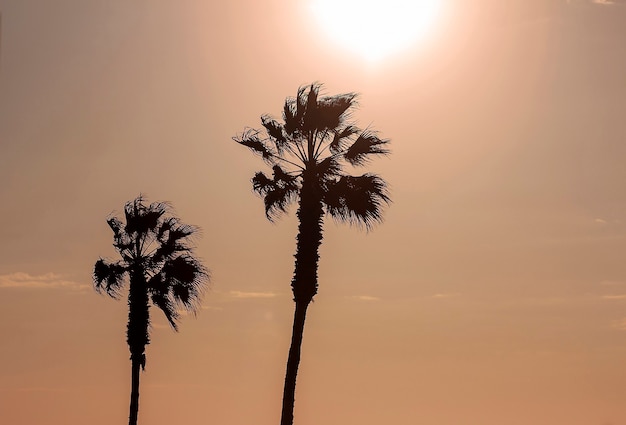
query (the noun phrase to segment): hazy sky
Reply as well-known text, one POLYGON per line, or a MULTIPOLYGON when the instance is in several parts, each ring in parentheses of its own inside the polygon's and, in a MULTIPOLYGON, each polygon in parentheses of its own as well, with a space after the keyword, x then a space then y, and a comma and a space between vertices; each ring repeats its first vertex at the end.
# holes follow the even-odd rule
MULTIPOLYGON (((196 251, 213 273, 213 285, 196 320, 186 317, 175 335, 159 311, 153 310, 153 335, 142 380, 139 423, 152 425, 179 424, 268 425, 278 423, 293 305, 290 290, 296 227, 294 213, 272 225, 264 217, 262 201, 251 192, 250 177, 265 165, 230 139, 247 126, 258 127, 263 112, 279 116, 285 97, 294 95, 299 85, 321 81, 329 94, 353 91, 361 93, 356 119, 392 139, 393 154, 369 167, 389 180, 394 201, 383 224, 368 234, 327 220, 321 252, 320 289, 307 319, 295 410, 296 425, 393 424, 450 425, 626 425, 626 5, 624 1, 546 0, 440 0, 440 12, 429 33, 410 47, 373 63, 333 41, 313 18, 307 1, 0 0, 2 19, 0 73, 0 422, 13 425, 110 425, 127 421, 131 365, 125 340, 126 304, 99 296, 91 289, 91 269, 99 256, 115 256, 106 217, 141 192, 153 200, 170 200, 181 218, 204 229, 196 251)), ((357 21, 345 24, 357 27, 377 24, 357 21)))

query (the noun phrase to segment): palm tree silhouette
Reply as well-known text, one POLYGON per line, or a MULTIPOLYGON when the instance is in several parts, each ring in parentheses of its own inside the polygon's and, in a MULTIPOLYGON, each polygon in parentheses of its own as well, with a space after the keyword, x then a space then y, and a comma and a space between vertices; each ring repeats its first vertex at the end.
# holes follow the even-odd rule
POLYGON ((249 148, 273 168, 273 176, 269 177, 258 171, 252 179, 253 189, 264 199, 266 216, 271 222, 283 213, 292 202, 298 202, 297 216, 299 221, 294 273, 291 284, 295 303, 294 319, 284 387, 281 425, 292 425, 296 380, 300 357, 302 340, 307 308, 317 292, 318 249, 322 241, 323 218, 326 212, 337 220, 370 228, 382 219, 382 207, 390 202, 385 181, 376 174, 350 175, 345 172, 346 167, 364 166, 373 156, 388 154, 386 147, 390 140, 380 138, 370 129, 361 130, 351 120, 351 112, 356 103, 356 94, 352 93, 320 97, 320 84, 300 87, 295 98, 287 98, 284 105, 282 123, 267 115, 260 117, 264 130, 246 129, 242 135, 232 138, 238 143, 249 148))
POLYGON ((184 224, 170 214, 171 207, 166 203, 156 202, 145 206, 143 197, 139 197, 125 204, 124 210, 126 223, 115 217, 110 218, 106 221, 113 231, 114 246, 122 259, 116 262, 110 262, 101 258, 95 264, 93 275, 95 289, 100 293, 104 292, 115 299, 120 299, 122 287, 129 281, 127 339, 131 357, 131 388, 129 425, 136 425, 139 405, 139 386, 140 368, 145 369, 145 346, 149 344, 150 306, 154 305, 160 308, 174 330, 178 330, 177 322, 180 317, 179 309, 195 313, 199 304, 201 294, 210 280, 208 271, 193 255, 192 236, 198 231, 196 227, 184 224))

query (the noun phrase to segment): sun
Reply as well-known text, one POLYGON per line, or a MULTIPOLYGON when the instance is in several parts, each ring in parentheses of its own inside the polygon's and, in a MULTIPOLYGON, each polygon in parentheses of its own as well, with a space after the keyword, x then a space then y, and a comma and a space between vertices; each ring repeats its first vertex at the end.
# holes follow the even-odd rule
POLYGON ((370 60, 376 60, 407 48, 432 30, 440 11, 440 0, 311 0, 311 7, 314 14, 325 30, 331 37, 346 48, 352 50, 370 60))

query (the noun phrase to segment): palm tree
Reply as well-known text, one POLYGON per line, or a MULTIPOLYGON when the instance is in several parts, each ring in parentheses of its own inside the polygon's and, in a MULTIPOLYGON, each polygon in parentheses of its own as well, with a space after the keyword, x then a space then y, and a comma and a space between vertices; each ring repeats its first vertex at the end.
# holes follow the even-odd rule
POLYGON ((266 216, 271 221, 284 213, 292 202, 298 202, 297 216, 299 221, 294 273, 291 284, 295 305, 291 344, 287 364, 283 397, 281 425, 292 425, 296 379, 300 358, 301 346, 307 309, 318 289, 317 273, 324 215, 328 214, 337 220, 370 228, 382 219, 382 207, 390 202, 385 181, 377 175, 369 173, 357 176, 346 173, 345 168, 363 166, 374 156, 388 154, 386 147, 390 140, 380 138, 370 129, 359 129, 351 119, 351 112, 356 103, 356 94, 352 93, 320 97, 320 84, 300 87, 295 98, 286 98, 283 111, 283 123, 267 115, 260 117, 264 130, 246 129, 242 135, 232 138, 238 143, 250 149, 272 167, 273 175, 269 177, 258 171, 252 179, 253 190, 264 198, 266 216))
POLYGON ((199 229, 195 227, 181 223, 178 218, 171 216, 169 205, 160 201, 145 206, 143 197, 127 202, 124 208, 126 224, 114 216, 106 221, 113 231, 114 246, 121 257, 120 261, 112 262, 101 258, 95 263, 93 278, 96 291, 105 293, 115 299, 119 299, 125 282, 129 281, 128 298, 129 313, 127 328, 127 341, 131 356, 131 388, 129 425, 136 425, 139 405, 139 386, 140 368, 145 369, 145 346, 149 344, 150 306, 154 305, 161 309, 173 329, 178 330, 177 322, 180 317, 179 309, 195 313, 199 304, 200 297, 209 280, 208 270, 193 255, 192 237, 199 229))

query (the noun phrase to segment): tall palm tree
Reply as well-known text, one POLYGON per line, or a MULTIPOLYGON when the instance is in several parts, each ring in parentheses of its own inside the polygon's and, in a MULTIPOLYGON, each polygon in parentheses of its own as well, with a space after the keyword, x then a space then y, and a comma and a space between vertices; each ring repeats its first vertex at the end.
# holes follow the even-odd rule
POLYGON ((291 202, 298 202, 297 216, 299 220, 294 274, 291 283, 295 304, 292 338, 287 363, 283 399, 281 425, 292 425, 296 380, 300 357, 302 340, 307 308, 318 290, 317 273, 324 215, 328 214, 337 220, 370 228, 382 219, 382 207, 390 202, 385 181, 377 175, 368 173, 356 176, 347 173, 346 168, 364 166, 372 157, 389 153, 386 147, 390 140, 380 139, 374 131, 357 127, 351 119, 351 112, 356 104, 356 94, 352 93, 320 97, 320 84, 299 87, 296 97, 285 99, 282 123, 265 114, 261 118, 263 130, 248 129, 234 140, 259 155, 273 169, 272 177, 258 171, 252 179, 253 190, 264 198, 266 217, 272 221, 286 211, 291 202))
POLYGON ((115 299, 119 299, 124 285, 129 281, 128 298, 129 313, 127 328, 127 341, 131 356, 131 388, 129 425, 136 425, 139 405, 139 386, 140 368, 145 369, 145 346, 149 344, 150 306, 154 305, 161 309, 173 329, 178 330, 179 309, 195 313, 199 304, 200 297, 209 280, 208 271, 193 254, 192 237, 199 228, 181 223, 178 218, 171 216, 169 205, 160 201, 145 206, 143 198, 140 196, 124 205, 125 223, 115 217, 106 220, 113 232, 113 245, 121 257, 120 261, 112 262, 101 258, 95 264, 93 275, 95 289, 100 293, 105 293, 115 299))

